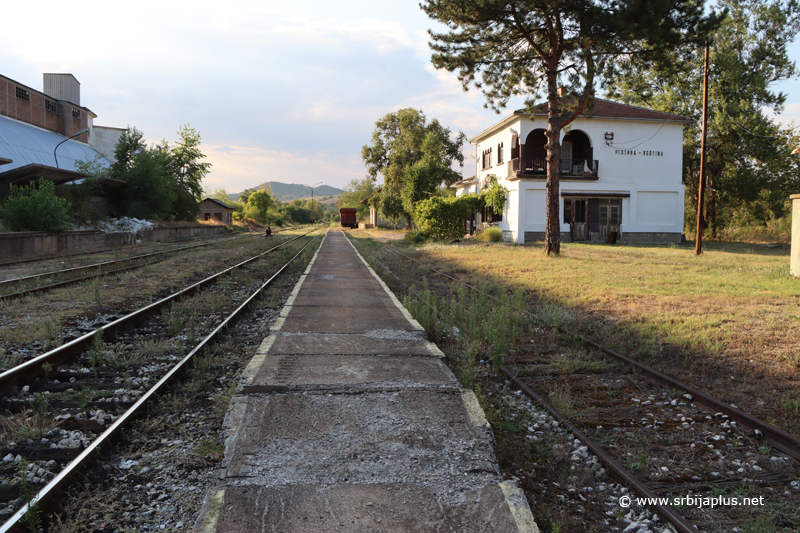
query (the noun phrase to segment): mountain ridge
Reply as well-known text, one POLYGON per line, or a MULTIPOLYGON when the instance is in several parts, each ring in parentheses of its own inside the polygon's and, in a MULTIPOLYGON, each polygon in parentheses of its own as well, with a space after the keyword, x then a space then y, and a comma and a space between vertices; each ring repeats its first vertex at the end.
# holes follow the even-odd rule
MULTIPOLYGON (((303 184, 288 184, 280 182, 271 181, 263 183, 251 188, 257 190, 263 187, 271 187, 275 198, 283 202, 301 198, 307 198, 311 196, 311 188, 303 184)), ((326 196, 333 196, 341 194, 343 190, 327 185, 321 185, 314 188, 314 197, 319 198, 326 196)), ((238 200, 240 193, 233 193, 229 195, 233 200, 238 200)))

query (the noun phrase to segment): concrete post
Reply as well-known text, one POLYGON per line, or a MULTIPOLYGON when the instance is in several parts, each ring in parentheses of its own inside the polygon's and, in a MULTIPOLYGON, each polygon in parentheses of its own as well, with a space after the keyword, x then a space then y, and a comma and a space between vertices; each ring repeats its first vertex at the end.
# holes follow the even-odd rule
POLYGON ((791 243, 791 250, 790 271, 793 276, 800 277, 800 194, 790 196, 792 203, 792 220, 791 243))

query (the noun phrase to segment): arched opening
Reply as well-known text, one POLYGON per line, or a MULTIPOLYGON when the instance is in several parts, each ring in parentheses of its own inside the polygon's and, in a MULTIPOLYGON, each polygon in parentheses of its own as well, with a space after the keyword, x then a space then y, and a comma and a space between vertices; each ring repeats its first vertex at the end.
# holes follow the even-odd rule
MULTIPOLYGON (((560 176, 567 177, 597 178, 597 161, 593 160, 593 147, 590 139, 583 131, 573 130, 566 134, 561 143, 561 155, 560 176)), ((525 143, 520 146, 520 170, 523 175, 546 176, 547 170, 547 152, 545 148, 547 142, 546 129, 538 128, 530 132, 525 139, 525 143)))
POLYGON ((593 150, 590 139, 584 132, 577 130, 573 130, 566 134, 563 139, 561 145, 562 150, 561 157, 561 175, 582 176, 591 175, 596 176, 596 165, 593 159, 593 150))
POLYGON ((546 175, 546 162, 547 152, 545 146, 547 142, 546 134, 546 130, 539 128, 532 131, 527 135, 524 146, 523 153, 522 169, 524 173, 539 175, 546 175))

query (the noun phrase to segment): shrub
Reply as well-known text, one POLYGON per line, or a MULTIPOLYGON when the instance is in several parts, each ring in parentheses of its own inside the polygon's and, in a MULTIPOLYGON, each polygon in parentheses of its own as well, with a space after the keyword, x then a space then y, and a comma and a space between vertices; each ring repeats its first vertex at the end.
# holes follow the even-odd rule
POLYGON ((419 201, 414 204, 414 220, 422 233, 431 238, 438 240, 451 240, 460 239, 465 233, 464 221, 470 211, 480 211, 489 206, 496 215, 502 212, 509 191, 498 184, 495 176, 491 176, 487 187, 482 190, 480 194, 471 193, 456 197, 445 197, 433 196, 427 199, 419 201))
POLYGON ((55 185, 51 182, 40 178, 38 184, 33 183, 22 187, 13 187, 12 195, 0 209, 0 216, 6 229, 13 231, 61 231, 65 229, 69 217, 68 213, 69 203, 55 194, 55 185))
POLYGON ((452 197, 444 198, 435 196, 428 199, 420 201, 415 204, 414 219, 419 229, 424 235, 437 240, 453 240, 461 238, 465 234, 464 221, 468 208, 465 197, 452 197))
POLYGON ((415 230, 411 230, 413 231, 408 231, 404 237, 406 241, 414 244, 418 244, 423 242, 426 240, 426 236, 422 232, 415 230))
POLYGON ((501 229, 496 227, 489 227, 477 235, 476 238, 482 241, 489 242, 502 242, 503 233, 501 229))

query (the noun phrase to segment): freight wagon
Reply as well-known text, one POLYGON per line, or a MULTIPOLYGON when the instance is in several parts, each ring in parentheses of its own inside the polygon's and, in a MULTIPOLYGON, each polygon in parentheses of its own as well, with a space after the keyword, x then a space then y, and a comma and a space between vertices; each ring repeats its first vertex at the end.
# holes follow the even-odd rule
POLYGON ((357 215, 357 208, 342 208, 339 210, 341 226, 343 227, 358 228, 357 215))

